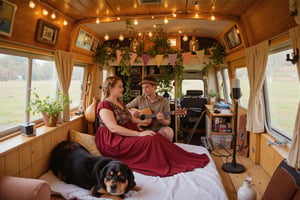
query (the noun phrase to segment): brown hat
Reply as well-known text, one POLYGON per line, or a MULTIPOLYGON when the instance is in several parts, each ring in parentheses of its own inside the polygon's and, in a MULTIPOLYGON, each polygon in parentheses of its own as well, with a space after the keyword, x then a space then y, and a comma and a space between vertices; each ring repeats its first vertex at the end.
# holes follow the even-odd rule
POLYGON ((139 83, 140 85, 144 84, 159 85, 159 83, 156 78, 151 76, 152 77, 146 77, 139 83))

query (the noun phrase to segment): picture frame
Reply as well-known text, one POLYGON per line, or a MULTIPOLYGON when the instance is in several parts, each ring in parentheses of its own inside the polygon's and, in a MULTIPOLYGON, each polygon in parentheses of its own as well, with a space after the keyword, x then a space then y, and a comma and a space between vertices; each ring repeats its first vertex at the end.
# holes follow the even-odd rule
POLYGON ((51 45, 55 45, 57 41, 59 32, 59 27, 52 24, 42 19, 39 19, 37 25, 36 33, 35 37, 36 41, 47 44, 51 45))
MULTIPOLYGON (((78 35, 75 46, 89 51, 96 50, 96 44, 93 48, 93 41, 94 37, 90 34, 84 30, 82 29, 80 29, 78 35)), ((99 44, 99 41, 98 42, 99 44)))
POLYGON ((17 8, 16 4, 14 4, 6 0, 2 0, 2 12, 0 12, 0 34, 10 37, 12 36, 12 33, 14 21, 15 15, 17 8))
POLYGON ((94 36, 93 41, 91 47, 91 49, 89 49, 93 52, 96 52, 99 42, 99 39, 95 37, 94 36))
POLYGON ((241 44, 241 39, 239 33, 238 35, 238 30, 236 25, 234 26, 225 34, 225 38, 227 45, 229 48, 230 49, 231 49, 241 44))

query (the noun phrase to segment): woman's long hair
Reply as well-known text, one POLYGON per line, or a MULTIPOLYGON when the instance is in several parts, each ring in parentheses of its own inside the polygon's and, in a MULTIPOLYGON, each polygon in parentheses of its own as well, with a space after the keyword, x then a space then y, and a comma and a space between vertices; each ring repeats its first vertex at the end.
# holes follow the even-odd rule
POLYGON ((114 87, 116 85, 117 81, 121 80, 121 78, 117 76, 110 76, 105 79, 107 80, 105 80, 103 85, 102 88, 103 93, 102 98, 103 99, 107 98, 110 94, 110 87, 114 87))

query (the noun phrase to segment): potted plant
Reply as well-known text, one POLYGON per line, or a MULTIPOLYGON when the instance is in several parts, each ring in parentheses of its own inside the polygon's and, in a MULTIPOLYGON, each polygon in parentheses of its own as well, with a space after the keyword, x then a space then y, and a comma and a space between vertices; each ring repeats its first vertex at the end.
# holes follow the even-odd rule
POLYGON ((58 116, 71 101, 70 101, 69 97, 60 92, 58 94, 56 98, 51 98, 50 96, 46 96, 43 100, 35 91, 31 94, 33 95, 33 99, 30 101, 29 106, 27 110, 27 112, 32 112, 33 116, 37 113, 42 113, 45 124, 50 127, 56 126, 58 116))
POLYGON ((216 102, 216 98, 219 97, 219 93, 215 91, 211 90, 210 89, 209 95, 210 99, 210 103, 213 104, 216 102))

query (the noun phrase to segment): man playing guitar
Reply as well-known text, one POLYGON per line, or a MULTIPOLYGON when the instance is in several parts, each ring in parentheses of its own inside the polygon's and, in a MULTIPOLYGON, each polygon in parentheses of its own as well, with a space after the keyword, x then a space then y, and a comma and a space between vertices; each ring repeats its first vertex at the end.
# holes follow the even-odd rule
POLYGON ((166 137, 171 141, 173 140, 174 133, 173 129, 169 127, 171 120, 170 115, 165 115, 164 113, 170 113, 170 106, 168 100, 157 94, 156 91, 157 87, 159 84, 155 77, 145 77, 139 84, 142 85, 143 95, 138 96, 126 105, 129 109, 134 117, 140 118, 141 115, 150 113, 140 113, 137 109, 141 110, 147 108, 151 110, 155 114, 155 118, 151 120, 152 119, 144 119, 145 124, 138 127, 145 129, 150 129, 160 133, 166 137), (136 109, 131 109, 133 108, 138 108, 136 109))

